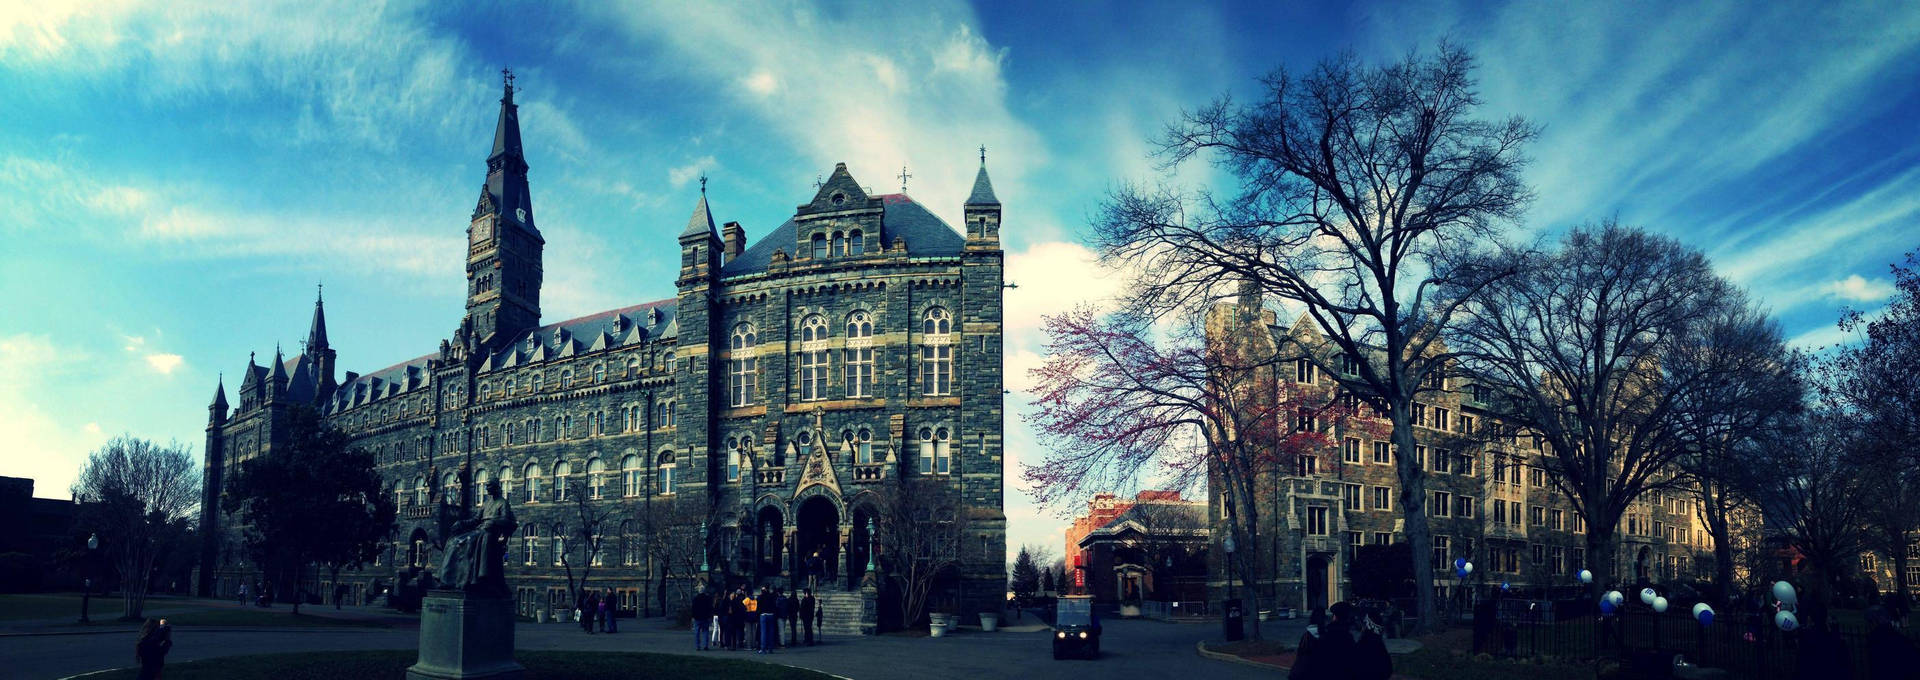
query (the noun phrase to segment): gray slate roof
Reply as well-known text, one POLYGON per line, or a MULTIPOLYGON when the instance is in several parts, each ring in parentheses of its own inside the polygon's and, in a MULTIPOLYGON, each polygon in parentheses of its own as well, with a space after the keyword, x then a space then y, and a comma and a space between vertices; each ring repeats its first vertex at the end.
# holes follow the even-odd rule
MULTIPOLYGON (((965 239, 943 220, 905 194, 889 194, 876 197, 883 201, 884 209, 882 221, 882 248, 889 247, 896 239, 905 238, 909 256, 960 256, 964 251, 965 239)), ((725 276, 763 272, 768 268, 774 250, 785 248, 791 253, 798 243, 796 222, 789 219, 722 267, 720 275, 725 276)))
POLYGON ((1000 204, 994 192, 985 166, 984 161, 977 173, 970 195, 964 204, 970 206, 999 206, 1000 204))

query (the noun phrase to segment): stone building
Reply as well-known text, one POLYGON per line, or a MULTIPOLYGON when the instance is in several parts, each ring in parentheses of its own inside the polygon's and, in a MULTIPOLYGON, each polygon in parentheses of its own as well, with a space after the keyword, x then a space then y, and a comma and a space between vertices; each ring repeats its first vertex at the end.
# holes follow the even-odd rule
POLYGON ((226 595, 252 577, 220 509, 220 489, 236 464, 271 453, 283 434, 287 409, 311 405, 378 457, 380 473, 400 504, 400 525, 389 552, 346 585, 358 592, 420 572, 438 561, 434 516, 440 504, 474 503, 488 479, 502 482, 522 525, 509 547, 509 579, 524 613, 570 610, 567 575, 596 564, 591 587, 617 590, 624 609, 673 611, 696 580, 782 585, 798 581, 807 557, 820 552, 837 590, 857 590, 866 571, 875 504, 903 478, 931 478, 961 497, 973 533, 960 573, 933 600, 944 609, 973 611, 1004 591, 1001 209, 982 158, 959 233, 907 194, 871 194, 841 165, 786 219, 750 245, 740 222, 717 226, 703 186, 688 223, 670 233, 679 252, 675 296, 556 322, 541 320, 544 238, 537 226, 510 79, 500 106, 485 182, 467 225, 467 309, 457 328, 432 352, 338 380, 320 300, 302 353, 246 367, 233 405, 221 385, 209 410, 205 521, 210 527, 198 589, 226 595), (577 523, 584 493, 587 506, 613 510, 598 554, 586 555, 577 523), (706 549, 662 550, 660 535, 678 531, 706 549))
MULTIPOLYGON (((1493 436, 1488 426, 1497 424, 1472 384, 1451 376, 1413 408, 1417 459, 1425 471, 1433 554, 1421 557, 1435 565, 1435 587, 1444 603, 1462 587, 1506 585, 1525 592, 1575 584, 1579 570, 1587 567, 1584 522, 1538 464, 1542 442, 1529 436, 1493 436), (1453 577, 1453 559, 1466 558, 1476 566, 1466 583, 1453 577)), ((1226 510, 1217 483, 1208 485, 1213 530, 1209 590, 1216 599, 1247 587, 1235 577, 1229 586, 1228 559, 1257 559, 1267 575, 1257 584, 1265 606, 1310 610, 1352 597, 1348 572, 1359 546, 1402 543, 1405 522, 1398 508, 1400 488, 1388 421, 1363 406, 1356 424, 1313 423, 1335 443, 1325 450, 1276 467, 1256 484, 1271 500, 1261 518, 1263 545, 1225 550, 1226 510)), ((1689 495, 1657 492, 1635 501, 1620 522, 1616 575, 1596 574, 1596 578, 1620 582, 1711 578, 1711 541, 1689 495)), ((1277 357, 1266 369, 1269 381, 1330 392, 1337 383, 1320 368, 1343 366, 1337 355, 1324 355, 1318 363, 1296 358, 1307 348, 1331 348, 1305 316, 1286 326, 1253 295, 1214 305, 1207 319, 1209 340, 1240 343, 1255 357, 1277 357)))

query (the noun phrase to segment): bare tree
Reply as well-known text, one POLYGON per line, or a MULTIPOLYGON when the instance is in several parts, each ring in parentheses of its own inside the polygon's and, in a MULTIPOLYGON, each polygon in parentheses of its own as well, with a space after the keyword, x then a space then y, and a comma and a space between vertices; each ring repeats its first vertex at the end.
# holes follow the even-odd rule
POLYGON ((969 518, 958 496, 942 479, 907 478, 890 483, 888 488, 878 495, 877 512, 880 518, 877 541, 887 576, 900 588, 900 610, 903 625, 914 626, 926 612, 928 601, 937 585, 959 567, 966 546, 969 518))
MULTIPOLYGON (((648 540, 645 544, 647 553, 659 566, 659 575, 663 582, 674 578, 693 579, 703 575, 703 570, 714 567, 707 551, 714 539, 710 534, 720 520, 717 506, 699 494, 679 494, 651 505, 646 519, 648 540)), ((658 592, 662 611, 668 611, 664 586, 658 592)))
POLYGON ((1812 409, 1795 428, 1764 443, 1751 465, 1759 473, 1751 476, 1752 492, 1759 501, 1770 527, 1775 527, 1805 558, 1820 583, 1830 586, 1838 582, 1862 545, 1866 506, 1871 485, 1852 446, 1861 423, 1844 412, 1824 407, 1812 409))
MULTIPOLYGON (((1279 70, 1262 79, 1262 98, 1248 106, 1224 97, 1181 118, 1160 142, 1160 154, 1169 169, 1203 154, 1238 179, 1239 187, 1225 200, 1205 190, 1189 197, 1173 189, 1130 186, 1114 193, 1095 220, 1092 237, 1101 254, 1138 272, 1123 306, 1155 313, 1208 304, 1231 282, 1250 282, 1259 292, 1305 314, 1338 352, 1301 354, 1346 389, 1382 410, 1393 426, 1392 441, 1403 451, 1413 450, 1412 405, 1450 363, 1437 340, 1465 298, 1510 271, 1487 267, 1484 250, 1497 243, 1496 223, 1518 217, 1532 196, 1521 180, 1522 149, 1537 133, 1525 120, 1486 121, 1474 117, 1481 102, 1472 79, 1473 59, 1465 51, 1444 42, 1432 55, 1410 54, 1398 62, 1370 67, 1349 53, 1298 75, 1279 70)), ((1411 455, 1396 463, 1407 542, 1422 556, 1431 550, 1424 472, 1411 455)), ((1415 560, 1422 622, 1437 624, 1430 562, 1415 560)))
POLYGON ((1876 315, 1852 308, 1841 318, 1840 327, 1856 336, 1855 342, 1835 349, 1823 363, 1818 395, 1824 407, 1849 414, 1859 425, 1850 448, 1860 457, 1872 501, 1865 506, 1866 541, 1876 550, 1888 556, 1893 563, 1895 588, 1902 602, 1909 601, 1912 585, 1907 579, 1908 552, 1920 521, 1920 452, 1912 443, 1920 440, 1920 373, 1911 368, 1920 365, 1920 257, 1908 252, 1905 263, 1890 266, 1898 292, 1892 301, 1876 315))
POLYGON ((577 608, 584 606, 587 585, 596 563, 604 559, 604 546, 606 534, 617 527, 611 525, 621 508, 616 501, 595 500, 575 477, 555 479, 555 494, 564 494, 565 509, 550 516, 547 522, 551 534, 556 540, 575 539, 575 544, 555 551, 567 579, 569 595, 577 608), (576 579, 576 566, 579 571, 576 579))
POLYGON ((201 477, 185 445, 176 442, 165 446, 124 435, 111 440, 91 454, 70 491, 81 509, 81 528, 99 535, 101 545, 120 577, 127 619, 141 618, 156 560, 168 542, 187 530, 200 505, 201 477))
MULTIPOLYGON (((1730 393, 1727 384, 1746 378, 1745 368, 1784 361, 1777 326, 1749 305, 1744 294, 1713 273, 1704 256, 1669 238, 1610 223, 1572 230, 1556 253, 1521 259, 1524 275, 1507 278, 1482 291, 1451 335, 1453 348, 1504 422, 1540 445, 1538 459, 1553 484, 1587 523, 1586 548, 1596 574, 1614 575, 1617 524, 1631 502, 1650 490, 1676 487, 1684 481, 1673 464, 1689 452, 1688 427, 1713 418, 1709 415, 1688 417, 1688 408, 1707 408, 1712 396, 1730 393)), ((1607 579, 1592 584, 1596 594, 1607 579)))

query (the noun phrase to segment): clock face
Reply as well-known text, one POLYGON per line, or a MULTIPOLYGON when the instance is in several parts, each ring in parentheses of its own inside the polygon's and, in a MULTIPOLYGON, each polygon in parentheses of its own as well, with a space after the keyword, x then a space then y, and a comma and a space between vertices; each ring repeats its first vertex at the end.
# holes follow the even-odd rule
POLYGON ((526 221, 527 217, 526 211, 522 208, 516 208, 515 212, 517 219, 523 223, 526 221))
POLYGON ((470 229, 470 239, 471 243, 477 244, 484 241, 490 237, 490 231, 491 221, 483 218, 474 222, 470 229))

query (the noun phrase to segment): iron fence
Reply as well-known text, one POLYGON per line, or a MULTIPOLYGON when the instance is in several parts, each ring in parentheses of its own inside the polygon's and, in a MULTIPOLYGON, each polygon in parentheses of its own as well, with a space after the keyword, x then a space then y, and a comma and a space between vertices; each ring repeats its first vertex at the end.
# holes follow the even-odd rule
MULTIPOLYGON (((1610 658, 1657 672, 1678 654, 1691 664, 1724 669, 1733 677, 1769 680, 1793 677, 1798 664, 1800 642, 1808 631, 1782 632, 1775 627, 1767 613, 1729 613, 1704 626, 1683 612, 1630 611, 1607 617, 1587 614, 1547 621, 1539 617, 1502 617, 1495 631, 1476 631, 1475 651, 1500 656, 1588 660, 1610 658)), ((1851 657, 1851 678, 1868 678, 1868 628, 1863 621, 1837 620, 1832 627, 1851 657)), ((1844 678, 1840 668, 1824 669, 1823 677, 1844 678)))

